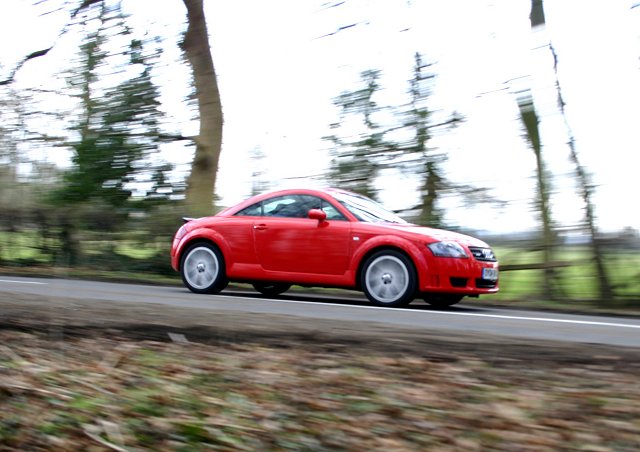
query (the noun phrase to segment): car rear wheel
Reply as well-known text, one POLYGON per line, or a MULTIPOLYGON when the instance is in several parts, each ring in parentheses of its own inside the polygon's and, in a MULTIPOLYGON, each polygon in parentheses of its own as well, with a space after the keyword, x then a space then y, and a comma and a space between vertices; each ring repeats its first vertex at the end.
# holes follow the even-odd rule
POLYGON ((462 300, 463 296, 447 294, 437 294, 428 294, 424 296, 423 300, 432 306, 442 308, 448 307, 456 304, 462 300))
POLYGON ((218 248, 211 244, 207 243, 197 243, 188 248, 181 261, 180 272, 185 286, 195 293, 218 293, 227 286, 228 282, 225 272, 225 266, 223 257, 218 248))
POLYGON ((266 296, 276 296, 281 294, 287 291, 291 286, 290 284, 282 283, 271 283, 257 282, 253 284, 254 289, 260 293, 266 296))
POLYGON ((364 293, 371 302, 379 306, 397 307, 409 304, 415 296, 417 281, 416 273, 413 264, 408 257, 398 251, 390 250, 382 250, 369 257, 362 268, 361 281, 364 293))

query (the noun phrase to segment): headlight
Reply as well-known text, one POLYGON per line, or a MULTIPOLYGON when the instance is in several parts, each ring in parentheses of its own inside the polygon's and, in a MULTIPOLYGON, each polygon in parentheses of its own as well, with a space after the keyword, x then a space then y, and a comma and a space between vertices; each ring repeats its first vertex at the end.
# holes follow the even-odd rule
POLYGON ((435 256, 441 257, 464 258, 468 257, 464 249, 461 245, 456 242, 448 241, 441 242, 432 243, 427 246, 435 256))

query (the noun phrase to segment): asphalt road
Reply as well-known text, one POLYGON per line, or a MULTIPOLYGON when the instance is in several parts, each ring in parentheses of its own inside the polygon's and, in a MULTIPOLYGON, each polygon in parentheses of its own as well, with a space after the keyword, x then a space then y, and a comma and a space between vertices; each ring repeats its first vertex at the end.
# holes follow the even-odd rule
POLYGON ((218 295, 196 295, 181 287, 111 283, 80 280, 10 277, 0 277, 0 316, 2 300, 8 300, 12 295, 81 299, 87 301, 118 303, 158 304, 187 309, 196 308, 201 310, 220 311, 245 315, 249 323, 253 317, 269 314, 277 314, 312 319, 347 321, 364 325, 372 322, 398 327, 444 332, 453 336, 464 333, 488 333, 494 335, 524 339, 538 339, 576 343, 586 343, 633 347, 640 347, 640 319, 632 318, 577 315, 475 306, 472 300, 445 310, 432 308, 423 303, 415 303, 406 308, 380 308, 369 305, 359 293, 321 295, 299 291, 285 294, 275 299, 266 299, 249 290, 231 289, 218 295))

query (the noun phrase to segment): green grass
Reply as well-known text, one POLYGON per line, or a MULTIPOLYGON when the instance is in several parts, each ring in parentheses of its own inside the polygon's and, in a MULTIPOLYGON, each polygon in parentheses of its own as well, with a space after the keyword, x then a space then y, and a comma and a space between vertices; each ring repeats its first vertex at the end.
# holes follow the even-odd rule
POLYGON ((43 244, 39 234, 35 231, 28 231, 15 233, 0 231, 0 260, 5 261, 30 261, 47 262, 47 258, 42 252, 41 248, 43 244))
MULTIPOLYGON (((559 262, 567 262, 569 266, 556 268, 560 288, 565 298, 579 300, 593 300, 597 298, 598 290, 596 270, 591 258, 590 250, 585 247, 574 246, 560 248, 556 251, 554 261, 559 262)), ((617 295, 623 298, 640 299, 640 257, 637 253, 617 251, 608 251, 605 256, 606 269, 611 282, 614 286, 617 295)), ((539 298, 542 293, 542 286, 544 274, 543 270, 515 270, 502 272, 500 278, 500 298, 513 299, 539 298)), ((541 252, 534 252, 515 247, 501 247, 496 249, 501 266, 542 263, 543 257, 541 252)))
POLYGON ((61 242, 55 238, 48 238, 45 242, 40 238, 37 230, 26 230, 15 233, 0 232, 0 264, 9 269, 29 271, 53 272, 57 274, 68 271, 76 276, 84 275, 112 279, 147 279, 155 281, 160 277, 174 276, 169 264, 170 238, 152 238, 146 241, 144 236, 139 234, 132 238, 122 239, 122 234, 97 233, 84 231, 78 235, 80 252, 71 270, 68 256, 63 256, 61 242))

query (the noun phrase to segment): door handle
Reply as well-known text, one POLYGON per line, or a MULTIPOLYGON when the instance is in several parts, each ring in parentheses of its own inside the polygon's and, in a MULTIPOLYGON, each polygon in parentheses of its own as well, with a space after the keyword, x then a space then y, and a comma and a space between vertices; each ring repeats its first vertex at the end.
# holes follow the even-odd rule
POLYGON ((265 224, 257 224, 252 227, 256 230, 263 230, 267 229, 267 225, 265 224))

